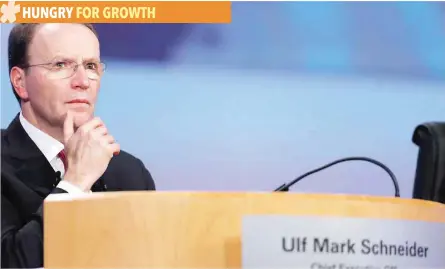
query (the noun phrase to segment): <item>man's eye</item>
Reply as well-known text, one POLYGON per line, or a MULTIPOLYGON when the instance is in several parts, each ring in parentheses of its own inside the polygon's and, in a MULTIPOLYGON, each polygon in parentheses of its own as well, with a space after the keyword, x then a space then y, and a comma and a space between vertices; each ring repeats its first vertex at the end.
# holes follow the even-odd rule
POLYGON ((53 64, 53 67, 56 68, 64 68, 68 65, 67 64, 66 62, 57 62, 53 64))
POLYGON ((96 70, 97 68, 97 64, 95 63, 87 63, 86 66, 87 70, 88 69, 96 70))

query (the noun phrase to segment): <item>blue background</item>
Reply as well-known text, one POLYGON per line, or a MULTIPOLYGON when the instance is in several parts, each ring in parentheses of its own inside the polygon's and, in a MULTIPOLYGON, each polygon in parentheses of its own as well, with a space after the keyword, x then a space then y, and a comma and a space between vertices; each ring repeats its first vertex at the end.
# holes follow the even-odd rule
MULTIPOLYGON (((373 157, 387 164, 399 178, 402 196, 407 197, 411 195, 418 148, 410 141, 415 126, 426 121, 445 120, 445 4, 437 2, 328 2, 235 2, 233 6, 233 22, 227 25, 147 24, 97 25, 101 41, 102 55, 108 66, 103 80, 98 112, 124 148, 143 160, 152 173, 160 190, 241 190, 268 191, 304 172, 341 157, 359 155, 373 157)), ((292 190, 302 192, 354 193, 377 195, 393 195, 393 188, 387 174, 370 164, 358 162, 341 164, 304 180, 292 190)), ((19 110, 10 88, 7 70, 6 40, 12 25, 1 25, 1 123, 4 128, 19 110)))

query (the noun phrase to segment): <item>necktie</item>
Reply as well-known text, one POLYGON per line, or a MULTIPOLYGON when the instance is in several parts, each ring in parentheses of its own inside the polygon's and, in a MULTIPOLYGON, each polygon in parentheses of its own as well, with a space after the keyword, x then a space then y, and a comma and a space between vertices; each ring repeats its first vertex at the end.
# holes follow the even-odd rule
POLYGON ((64 150, 62 150, 62 152, 61 150, 57 156, 61 159, 61 162, 62 160, 64 167, 66 173, 67 170, 67 166, 68 168, 66 156, 64 150))

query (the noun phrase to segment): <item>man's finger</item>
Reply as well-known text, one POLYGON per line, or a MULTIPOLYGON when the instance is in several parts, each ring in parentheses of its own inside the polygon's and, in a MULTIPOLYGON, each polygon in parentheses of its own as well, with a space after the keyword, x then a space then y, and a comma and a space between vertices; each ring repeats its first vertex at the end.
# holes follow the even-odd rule
POLYGON ((106 135, 108 135, 108 130, 104 125, 100 125, 102 126, 99 126, 95 129, 93 131, 97 136, 98 134, 98 137, 106 135))
POLYGON ((120 152, 120 145, 116 143, 113 143, 109 145, 111 152, 113 152, 113 156, 114 154, 115 156, 119 154, 120 152))
POLYGON ((69 139, 70 139, 74 132, 74 121, 72 113, 69 111, 68 110, 64 121, 63 129, 64 137, 64 142, 67 143, 69 139))
POLYGON ((109 144, 115 143, 115 141, 114 137, 110 135, 106 135, 104 138, 105 141, 109 144))
POLYGON ((97 128, 103 125, 103 123, 101 119, 97 117, 94 118, 83 125, 78 129, 85 134, 91 131, 92 130, 97 128))

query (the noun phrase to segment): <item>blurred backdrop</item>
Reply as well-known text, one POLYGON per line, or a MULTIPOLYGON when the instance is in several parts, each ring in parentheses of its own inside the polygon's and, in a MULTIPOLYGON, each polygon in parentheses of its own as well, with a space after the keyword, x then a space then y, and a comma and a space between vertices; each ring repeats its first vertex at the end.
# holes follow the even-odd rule
MULTIPOLYGON (((234 2, 233 7, 233 23, 226 25, 182 25, 178 24, 156 25, 97 25, 101 41, 102 55, 107 64, 97 114, 103 118, 124 149, 142 159, 153 175, 160 190, 238 190, 269 191, 303 173, 338 158, 354 155, 370 156, 386 163, 399 178, 402 196, 410 198, 418 150, 410 140, 416 125, 426 121, 445 121, 445 4, 437 2, 370 2, 366 3, 336 2, 234 2)), ((294 187, 293 191, 304 192, 347 193, 393 196, 393 186, 388 176, 379 168, 367 163, 352 163, 341 164, 307 178, 294 187)), ((12 25, 1 25, 1 126, 6 127, 19 109, 10 88, 7 67, 6 40, 12 25)))

